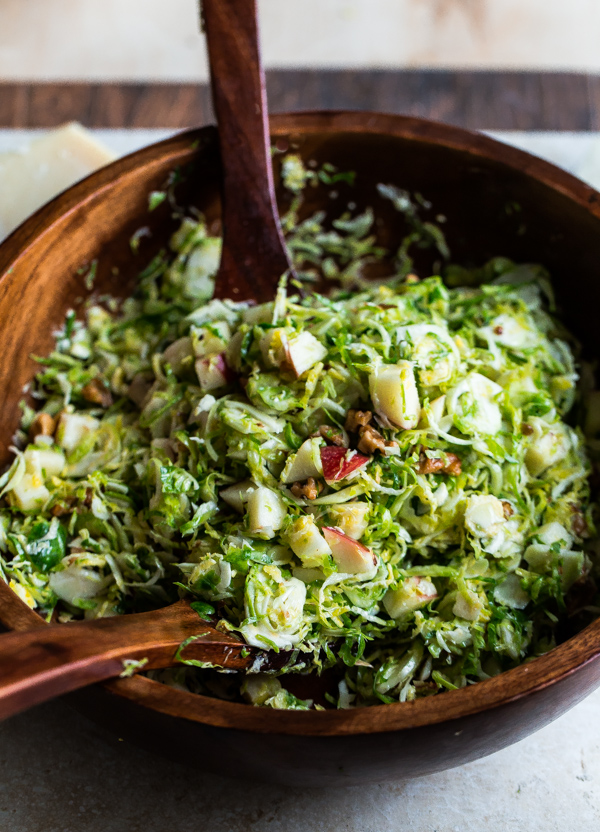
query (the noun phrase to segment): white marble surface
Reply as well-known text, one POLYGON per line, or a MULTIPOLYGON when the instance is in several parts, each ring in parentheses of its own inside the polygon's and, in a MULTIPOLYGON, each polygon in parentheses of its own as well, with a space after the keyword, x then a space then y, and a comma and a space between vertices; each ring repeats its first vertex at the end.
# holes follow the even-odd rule
MULTIPOLYGON (((537 69, 595 71, 600 70, 600 2, 594 0, 393 0, 259 0, 264 58, 267 67, 429 67, 537 69)), ((206 50, 198 29, 198 0, 43 0, 0 0, 0 77, 6 80, 147 80, 192 81, 207 78, 206 50)))
MULTIPOLYGON (((0 831, 12 832, 216 832, 450 832, 597 832, 600 824, 600 690, 555 722, 522 742, 489 757, 453 770, 414 781, 321 791, 253 785, 201 774, 168 762, 117 740, 104 738, 96 728, 58 700, 0 724, 0 831)), ((600 185, 600 137, 593 134, 503 134, 503 138, 564 165, 600 185)), ((168 131, 98 131, 99 137, 121 154, 166 135, 168 131)), ((0 130, 0 150, 14 148, 28 139, 29 134, 0 130)))

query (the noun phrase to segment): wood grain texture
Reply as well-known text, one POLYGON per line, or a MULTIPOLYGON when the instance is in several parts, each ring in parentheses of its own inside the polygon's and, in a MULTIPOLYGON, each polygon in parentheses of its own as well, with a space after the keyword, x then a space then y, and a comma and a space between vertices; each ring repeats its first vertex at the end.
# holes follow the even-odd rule
MULTIPOLYGON (((146 669, 168 667, 177 663, 175 657, 183 642, 193 636, 195 640, 181 650, 182 659, 205 662, 236 671, 249 669, 260 653, 232 636, 221 632, 199 618, 185 600, 151 612, 78 622, 68 625, 56 624, 17 631, 0 636, 0 720, 52 698, 94 683, 118 676, 124 671, 124 660, 143 661, 146 669)), ((0 579, 0 604, 5 608, 12 605, 12 590, 0 579)))
MULTIPOLYGON (((393 71, 375 70, 273 70, 266 73, 270 112, 310 109, 346 109, 373 110, 425 117, 472 129, 547 130, 600 130, 600 79, 592 75, 569 73, 414 70, 393 71)), ((206 124, 215 120, 207 85, 165 84, 0 83, 0 127, 52 127, 72 119, 78 120, 90 127, 175 128, 206 124)))
POLYGON ((213 100, 219 129, 219 144, 223 169, 222 200, 223 247, 215 289, 215 297, 266 302, 272 299, 282 275, 293 273, 280 225, 273 181, 265 80, 258 43, 257 9, 255 0, 203 0, 202 11, 207 40, 213 100))
MULTIPOLYGON (((79 694, 79 707, 121 735, 190 764, 226 774, 233 768, 259 779, 302 786, 354 784, 435 772, 489 754, 537 730, 578 702, 600 684, 600 618, 547 655, 477 685, 414 702, 340 711, 306 712, 264 710, 180 692, 142 677, 111 682, 79 694)), ((357 171, 355 188, 340 187, 337 198, 312 188, 304 210, 309 213, 320 207, 336 216, 351 196, 359 211, 369 204, 383 220, 378 242, 394 248, 406 231, 403 222, 375 192, 376 182, 392 181, 423 194, 447 218, 446 233, 454 258, 468 265, 499 254, 524 262, 541 262, 550 269, 565 322, 578 336, 589 359, 600 357, 597 265, 600 260, 600 195, 579 180, 541 160, 481 135, 419 119, 371 113, 306 113, 274 116, 271 120, 272 140, 292 143, 303 157, 357 171)), ((70 189, 31 218, 0 247, 0 330, 12 335, 0 341, 0 462, 8 460, 8 446, 19 417, 18 401, 35 368, 28 355, 48 352, 53 333, 76 296, 86 296, 78 270, 84 262, 99 258, 96 291, 127 294, 134 274, 167 239, 172 230, 166 202, 148 216, 147 193, 161 186, 175 166, 185 174, 177 195, 178 204, 194 204, 213 223, 218 222, 220 169, 215 129, 207 128, 186 133, 117 161, 70 189), (137 258, 129 247, 129 237, 139 225, 149 225, 152 236, 145 239, 137 258), (113 263, 121 270, 117 277, 111 273, 113 263)), ((0 605, 0 621, 17 630, 40 621, 21 601, 18 610, 0 605)))

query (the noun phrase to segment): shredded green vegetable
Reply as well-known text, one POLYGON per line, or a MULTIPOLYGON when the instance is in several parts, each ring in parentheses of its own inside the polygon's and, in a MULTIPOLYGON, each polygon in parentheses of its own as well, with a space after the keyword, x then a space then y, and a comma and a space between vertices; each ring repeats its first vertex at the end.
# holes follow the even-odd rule
MULTIPOLYGON (((484 679, 551 649, 564 635, 568 614, 598 613, 593 579, 595 536, 587 445, 573 418, 578 376, 570 339, 554 320, 548 278, 542 269, 498 258, 477 271, 448 265, 449 252, 439 225, 420 219, 425 202, 387 184, 377 190, 403 214, 409 230, 394 258, 376 244, 374 211, 351 211, 330 223, 324 213, 298 220, 304 188, 352 184, 353 178, 330 165, 314 172, 289 155, 281 167, 293 204, 282 221, 300 282, 281 286, 274 301, 260 306, 210 299, 222 245, 200 218, 186 217, 169 244, 141 273, 135 295, 121 304, 91 302, 82 322, 70 313, 32 387, 37 411, 24 404, 14 463, 0 479, 0 548, 2 573, 16 593, 43 616, 64 622, 148 610, 191 596, 199 616, 259 647, 290 653, 285 682, 297 671, 338 668, 337 691, 327 699, 339 707, 411 700, 484 679), (414 274, 414 252, 423 247, 438 254, 442 274, 420 279, 414 274), (375 263, 391 263, 391 277, 370 283, 366 271, 375 263), (336 287, 325 296, 305 289, 323 276, 336 287)), ((171 684, 276 708, 316 707, 290 693, 273 674, 223 675, 209 668, 181 667, 153 675, 171 684)), ((165 200, 163 192, 152 193, 151 210, 165 200)), ((123 674, 136 672, 144 663, 130 663, 123 674)), ((139 248, 143 228, 131 245, 139 248)))

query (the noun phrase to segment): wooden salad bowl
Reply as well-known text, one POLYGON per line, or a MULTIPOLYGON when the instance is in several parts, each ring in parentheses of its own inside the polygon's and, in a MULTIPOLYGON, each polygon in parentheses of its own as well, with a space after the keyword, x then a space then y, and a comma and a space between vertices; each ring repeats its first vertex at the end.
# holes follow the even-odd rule
MULTIPOLYGON (((185 693, 140 676, 91 687, 71 697, 78 708, 118 735, 176 760, 214 772, 294 785, 352 784, 418 776, 452 767, 491 753, 534 732, 572 707, 600 684, 600 618, 544 656, 476 685, 417 701, 358 709, 304 712, 271 710, 185 693)), ((484 136, 419 119, 371 113, 311 112, 272 116, 272 139, 279 148, 297 151, 306 161, 327 162, 357 173, 355 186, 341 183, 332 189, 310 189, 304 213, 324 208, 339 216, 349 200, 360 208, 371 204, 383 221, 378 231, 383 245, 396 245, 405 231, 402 218, 374 192, 376 183, 391 183, 422 194, 446 220, 445 229, 455 263, 478 264, 495 255, 544 264, 552 275, 563 317, 589 357, 600 358, 599 289, 600 239, 600 195, 561 169, 484 136)), ((80 270, 95 259, 99 260, 94 290, 124 296, 133 288, 135 274, 166 241, 174 225, 167 202, 148 214, 148 192, 162 188, 174 170, 185 174, 177 192, 179 203, 198 206, 214 229, 218 228, 220 164, 214 127, 183 133, 111 164, 64 193, 27 220, 0 248, 0 465, 9 461, 11 439, 19 420, 19 401, 36 368, 30 354, 47 354, 53 347, 53 334, 69 308, 77 308, 89 294, 80 270), (131 251, 130 238, 143 226, 138 255, 131 251)), ((39 617, 15 596, 13 603, 0 610, 0 620, 12 630, 44 625, 39 617)))

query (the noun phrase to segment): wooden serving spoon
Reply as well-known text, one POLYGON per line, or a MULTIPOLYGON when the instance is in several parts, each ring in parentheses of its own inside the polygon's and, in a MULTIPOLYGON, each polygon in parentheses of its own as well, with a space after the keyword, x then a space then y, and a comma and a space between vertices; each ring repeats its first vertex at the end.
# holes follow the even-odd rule
POLYGON ((280 225, 273 181, 265 81, 258 41, 256 0, 202 0, 202 13, 207 39, 213 102, 218 124, 223 173, 222 205, 223 243, 221 263, 216 280, 215 297, 265 302, 273 299, 278 282, 284 273, 293 273, 280 225))
MULTIPOLYGON (((256 0, 203 0, 203 17, 207 35, 214 106, 217 115, 223 171, 223 252, 214 295, 219 298, 272 300, 282 274, 293 273, 281 231, 275 196, 271 163, 264 73, 259 55, 256 0)), ((161 610, 71 624, 43 626, 24 632, 14 632, 0 637, 0 718, 4 718, 60 694, 122 674, 125 660, 144 661, 144 670, 175 665, 175 656, 182 642, 191 636, 199 636, 181 652, 181 657, 236 670, 248 670, 260 656, 270 667, 283 666, 289 654, 269 654, 249 646, 203 622, 184 600, 161 610)), ((0 604, 9 603, 12 592, 0 578, 0 604)))
MULTIPOLYGON (((232 670, 247 670, 253 666, 272 669, 283 667, 290 653, 268 653, 247 645, 230 635, 219 631, 199 617, 187 601, 183 600, 159 610, 74 623, 47 625, 40 619, 41 627, 0 635, 0 719, 6 718, 49 699, 90 684, 119 676, 130 670, 165 668, 177 664, 176 655, 179 651, 179 659, 204 662, 232 670), (191 637, 196 638, 181 650, 182 642, 191 637)), ((0 578, 0 606, 13 605, 16 599, 11 589, 0 578)))

